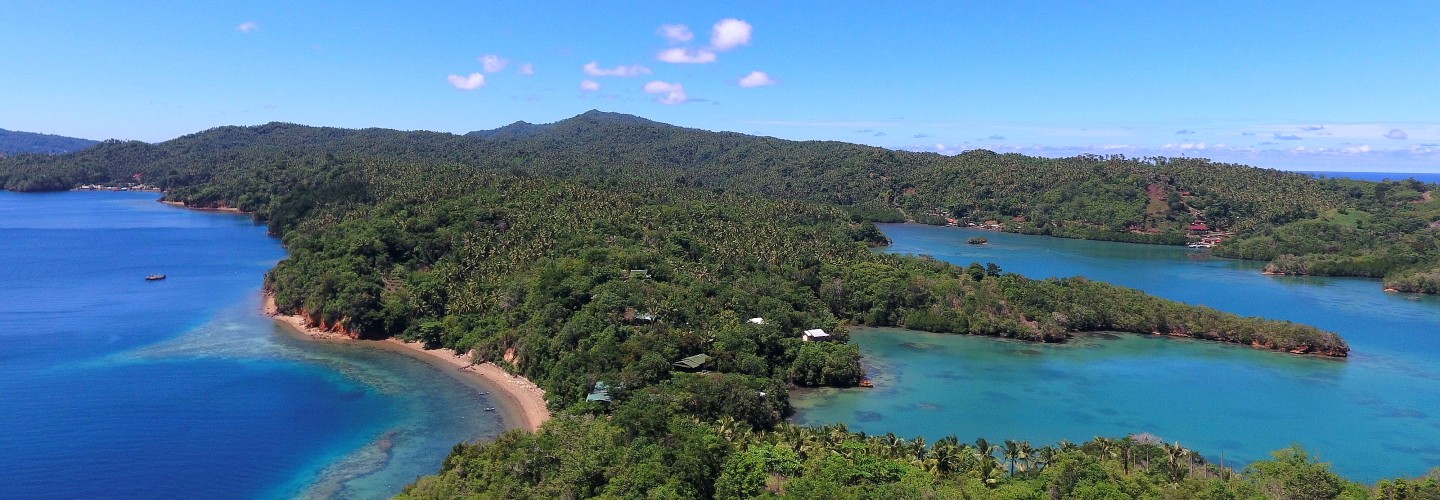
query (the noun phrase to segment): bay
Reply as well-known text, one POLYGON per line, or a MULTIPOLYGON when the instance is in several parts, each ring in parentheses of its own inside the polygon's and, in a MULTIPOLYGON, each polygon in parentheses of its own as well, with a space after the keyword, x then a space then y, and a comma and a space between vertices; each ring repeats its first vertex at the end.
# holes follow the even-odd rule
POLYGON ((1143 290, 1158 296, 1241 314, 1310 324, 1342 334, 1353 348, 1349 360, 1337 361, 1193 340, 1122 334, 1082 336, 1066 344, 1048 345, 890 329, 860 329, 853 336, 876 379, 877 389, 816 390, 795 397, 798 423, 845 423, 854 430, 933 439, 953 434, 963 439, 1024 439, 1036 444, 1147 432, 1234 465, 1265 458, 1270 451, 1300 442, 1349 478, 1365 481, 1423 473, 1440 462, 1440 298, 1384 292, 1378 280, 1267 276, 1260 273, 1263 263, 1214 258, 1203 250, 1019 235, 955 228, 894 224, 880 227, 895 243, 882 251, 928 255, 957 264, 994 262, 1005 270, 1036 278, 1078 275, 1143 290), (967 245, 967 238, 985 235, 988 245, 967 245))
POLYGON ((459 441, 492 438, 504 429, 498 415, 474 410, 495 403, 436 366, 394 352, 358 344, 329 344, 297 340, 258 310, 262 276, 285 254, 279 243, 245 216, 190 211, 155 203, 156 193, 70 192, 45 194, 0 193, 0 427, 0 498, 385 498, 420 475, 434 473, 451 447, 459 441), (168 275, 164 281, 144 281, 153 272, 168 275))

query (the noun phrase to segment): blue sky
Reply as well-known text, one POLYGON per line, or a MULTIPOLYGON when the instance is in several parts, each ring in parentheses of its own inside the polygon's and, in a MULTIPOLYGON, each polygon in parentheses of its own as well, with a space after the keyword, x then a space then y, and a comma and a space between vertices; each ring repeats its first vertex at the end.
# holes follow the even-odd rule
POLYGON ((1407 2, 1024 2, 588 2, 236 2, 0 1, 0 128, 84 137, 161 141, 212 127, 283 121, 312 125, 468 132, 517 122, 548 123, 592 109, 629 113, 677 125, 807 140, 840 140, 900 149, 951 153, 978 148, 1050 156, 1084 153, 1207 157, 1267 167, 1306 170, 1440 172, 1440 5, 1431 0, 1407 2))

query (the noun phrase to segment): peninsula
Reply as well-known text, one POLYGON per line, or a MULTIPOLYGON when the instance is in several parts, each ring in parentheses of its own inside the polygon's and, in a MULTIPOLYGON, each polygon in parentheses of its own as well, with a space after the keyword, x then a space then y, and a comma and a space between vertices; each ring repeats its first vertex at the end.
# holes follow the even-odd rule
MULTIPOLYGON (((109 142, 66 156, 23 156, 0 160, 0 182, 10 189, 63 189, 140 175, 145 183, 165 189, 168 203, 249 211, 283 241, 290 254, 265 277, 275 313, 300 328, 313 327, 357 339, 400 339, 400 345, 437 347, 448 370, 499 363, 541 388, 556 416, 533 433, 509 433, 492 443, 458 446, 438 479, 427 479, 412 491, 419 496, 442 496, 453 484, 499 496, 585 496, 665 491, 684 498, 717 496, 723 491, 752 492, 769 477, 795 488, 823 479, 804 471, 847 470, 888 485, 911 473, 976 473, 981 482, 999 478, 995 447, 894 442, 864 464, 829 464, 818 440, 835 449, 869 447, 871 437, 851 435, 844 428, 806 429, 783 423, 791 411, 786 393, 793 386, 856 386, 863 376, 847 327, 863 324, 1058 343, 1077 332, 1108 331, 1193 337, 1298 354, 1345 357, 1350 349, 1338 335, 1300 324, 1237 316, 1079 277, 1035 281, 980 262, 962 267, 927 258, 877 254, 871 248, 889 243, 873 222, 926 214, 925 189, 949 190, 955 180, 920 183, 921 175, 949 176, 954 165, 1026 165, 1044 160, 978 152, 950 159, 841 144, 803 143, 681 129, 628 116, 592 112, 552 124, 515 126, 463 136, 422 132, 323 129, 284 124, 219 128, 160 144, 109 142), (939 461, 912 470, 903 465, 902 444, 918 460, 940 448, 977 462, 939 461), (779 157, 699 161, 699 152, 759 151, 761 145, 779 157), (664 147, 689 144, 677 161, 664 147), (514 464, 535 459, 545 463, 514 469, 514 464)), ((1113 445, 1101 440, 1082 449, 1057 446, 1050 453, 1070 453, 1077 467, 1140 467, 1181 481, 1212 470, 1197 453, 1143 441, 1123 444, 1145 462, 1104 458, 1113 445), (1174 457, 1172 469, 1157 469, 1161 456, 1174 457)), ((1155 169, 1157 164, 1115 159, 1076 158, 1045 165, 1155 169)), ((1240 177, 1278 175, 1237 166, 1213 168, 1240 177)), ((534 408, 538 391, 514 392, 518 408, 534 408)), ((537 412, 514 418, 532 427, 545 418, 537 412)), ((1277 459, 1310 463, 1304 452, 1292 451, 1277 459)), ((1006 464, 1035 471, 1016 456, 1006 464)))

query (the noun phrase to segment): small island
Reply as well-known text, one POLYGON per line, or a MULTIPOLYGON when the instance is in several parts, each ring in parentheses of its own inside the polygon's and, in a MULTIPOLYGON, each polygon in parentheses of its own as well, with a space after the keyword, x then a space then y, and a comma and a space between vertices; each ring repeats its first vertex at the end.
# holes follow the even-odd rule
POLYGON ((984 245, 988 243, 988 241, 986 238, 977 236, 977 237, 968 238, 967 243, 973 245, 984 245))

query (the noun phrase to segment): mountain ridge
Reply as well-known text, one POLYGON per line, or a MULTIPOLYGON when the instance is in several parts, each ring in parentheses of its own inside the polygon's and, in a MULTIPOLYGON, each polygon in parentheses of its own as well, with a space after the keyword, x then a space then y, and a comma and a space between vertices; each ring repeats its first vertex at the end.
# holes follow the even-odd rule
POLYGON ((841 205, 863 220, 971 224, 1029 234, 1156 244, 1212 245, 1217 255, 1271 261, 1276 273, 1380 277, 1436 262, 1436 274, 1421 273, 1386 285, 1404 291, 1440 291, 1440 239, 1427 226, 1440 220, 1440 203, 1427 193, 1437 187, 1413 180, 1384 182, 1316 178, 1312 175, 1186 158, 1081 155, 1067 158, 1045 158, 977 149, 949 156, 830 141, 800 141, 681 127, 626 114, 593 110, 545 125, 522 122, 462 134, 375 128, 349 129, 274 122, 261 125, 217 127, 156 144, 109 141, 79 152, 52 156, 27 155, 0 161, 0 187, 18 191, 64 190, 84 184, 128 182, 138 172, 146 184, 168 190, 170 198, 202 205, 222 204, 260 212, 270 199, 249 191, 242 182, 255 163, 386 163, 421 165, 458 164, 485 171, 543 176, 601 187, 632 183, 675 186, 841 205))
POLYGON ((7 130, 0 127, 0 156, 6 156, 31 153, 36 154, 61 154, 81 150, 92 146, 99 142, 93 140, 41 133, 7 130))

